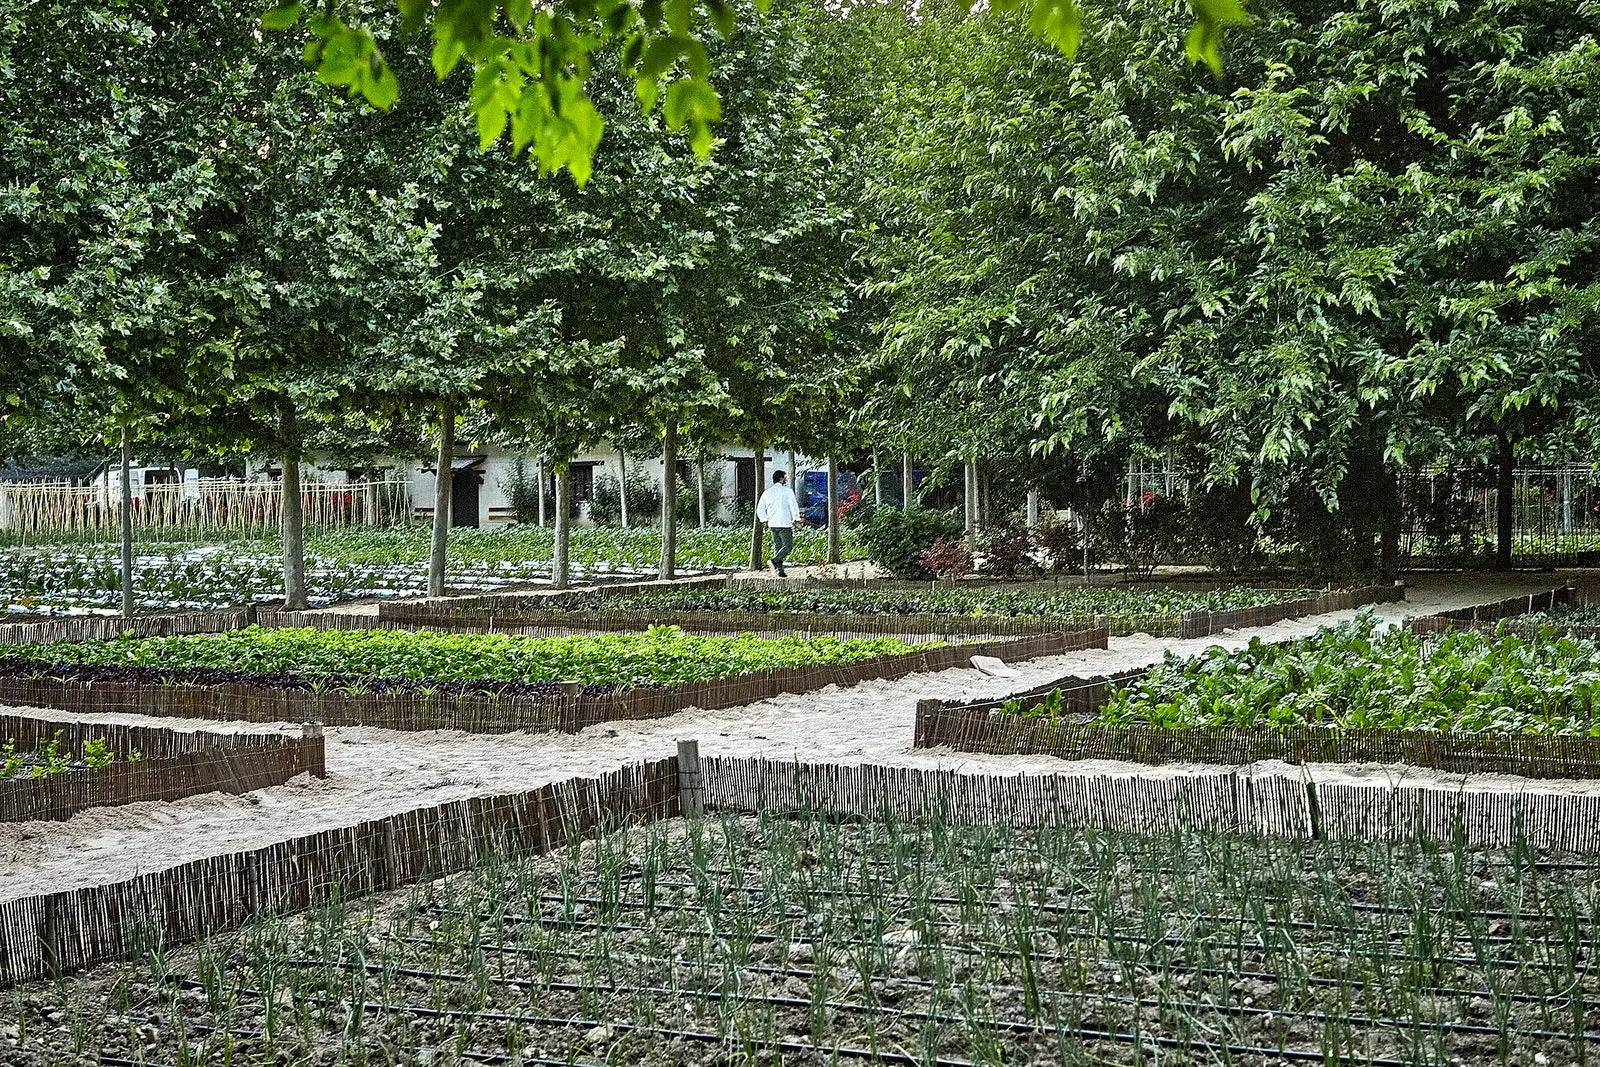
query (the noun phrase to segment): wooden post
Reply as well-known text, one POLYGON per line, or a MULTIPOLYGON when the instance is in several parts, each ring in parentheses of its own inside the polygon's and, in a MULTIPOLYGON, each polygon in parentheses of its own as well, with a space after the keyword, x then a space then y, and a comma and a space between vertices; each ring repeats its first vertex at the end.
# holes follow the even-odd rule
POLYGON ((910 451, 903 451, 902 456, 902 507, 910 507, 913 499, 913 460, 910 451))
POLYGON ((452 466, 454 446, 454 403, 446 398, 440 405, 440 427, 436 465, 436 478, 432 536, 428 580, 428 595, 436 598, 444 594, 448 535, 451 522, 452 486, 452 466))
POLYGON ((677 518, 676 507, 677 426, 675 421, 669 419, 663 437, 663 460, 661 516, 661 548, 658 572, 661 579, 669 579, 675 577, 675 563, 677 518))
POLYGON ((698 527, 704 529, 707 524, 707 512, 705 496, 704 465, 705 467, 703 455, 695 461, 696 487, 698 511, 698 527))
POLYGON ((569 463, 563 461, 555 465, 554 505, 555 509, 554 522, 555 526, 552 571, 552 589, 566 589, 569 583, 569 562, 570 504, 571 488, 569 463))
POLYGON ((547 478, 544 457, 540 456, 537 461, 537 472, 538 522, 541 528, 545 527, 547 522, 545 496, 547 485, 547 478))
POLYGON ((299 466, 301 445, 294 404, 286 399, 279 408, 279 429, 283 469, 280 482, 281 496, 280 514, 283 540, 283 566, 285 589, 285 610, 302 611, 308 606, 305 576, 304 543, 304 518, 299 466))
POLYGON ((134 612, 133 547, 131 478, 131 437, 128 425, 125 420, 121 427, 121 480, 120 503, 121 577, 121 612, 124 617, 131 617, 134 612))
POLYGON ((827 458, 827 504, 828 514, 827 537, 827 563, 838 564, 841 560, 838 479, 838 471, 836 459, 831 455, 827 458))
MULTIPOLYGON (((762 568, 763 545, 763 527, 759 518, 752 518, 750 550, 748 562, 750 571, 758 571, 762 568)), ((754 458, 755 492, 757 502, 764 490, 765 468, 764 455, 766 444, 762 442, 756 446, 754 458)))
POLYGON ((625 529, 629 527, 629 519, 627 495, 626 462, 624 450, 619 446, 617 450, 618 460, 618 476, 620 519, 621 526, 625 529))
POLYGON ((686 818, 695 818, 704 814, 704 779, 697 740, 686 740, 677 742, 678 787, 681 815, 686 818))

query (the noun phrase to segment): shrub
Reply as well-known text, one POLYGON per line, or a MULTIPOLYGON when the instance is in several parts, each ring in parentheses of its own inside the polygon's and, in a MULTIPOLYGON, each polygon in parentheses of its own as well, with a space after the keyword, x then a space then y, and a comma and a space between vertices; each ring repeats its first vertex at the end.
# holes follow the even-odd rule
POLYGON ((902 511, 890 508, 876 508, 871 519, 859 529, 859 535, 869 559, 883 567, 899 578, 929 580, 935 575, 917 559, 920 552, 932 547, 939 538, 957 539, 962 535, 961 522, 953 516, 936 510, 913 506, 902 511))
MULTIPOLYGON (((660 487, 656 480, 647 476, 635 466, 630 466, 626 477, 629 524, 642 524, 659 521, 661 498, 660 487)), ((588 514, 592 521, 601 524, 619 524, 621 517, 621 501, 616 477, 608 473, 596 476, 588 514)))
POLYGON ((1054 572, 1072 570, 1081 560, 1082 543, 1075 526, 1071 522, 1052 520, 1041 525, 1036 532, 1038 547, 1044 552, 1047 566, 1054 572))
MULTIPOLYGON (((516 523, 536 524, 540 517, 539 497, 542 487, 536 470, 529 470, 523 459, 517 458, 506 476, 499 484, 506 495, 516 523)), ((554 515, 554 502, 552 496, 546 491, 545 499, 547 514, 554 515)))
POLYGON ((952 580, 972 571, 973 558, 961 541, 942 537, 936 539, 932 546, 917 553, 917 562, 940 579, 952 580))
POLYGON ((976 550, 981 561, 977 569, 982 574, 1009 579, 1037 573, 1040 569, 1036 554, 1039 547, 1033 531, 1021 526, 1008 525, 982 530, 976 550))

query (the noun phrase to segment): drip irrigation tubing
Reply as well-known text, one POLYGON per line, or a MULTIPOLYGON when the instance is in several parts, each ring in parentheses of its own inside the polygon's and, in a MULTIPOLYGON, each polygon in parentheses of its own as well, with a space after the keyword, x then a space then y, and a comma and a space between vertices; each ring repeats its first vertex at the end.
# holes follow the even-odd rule
MULTIPOLYGON (((1543 914, 1485 909, 1468 911, 1438 909, 1420 900, 1417 907, 1425 907, 1431 915, 1459 920, 1470 918, 1525 922, 1545 919, 1543 914)), ((1374 914, 1415 915, 1418 908, 1368 902, 1348 901, 1333 906, 1374 914)), ((867 897, 877 900, 910 900, 905 894, 893 896, 867 890, 807 888, 803 891, 814 896, 867 897)), ((697 882, 679 880, 655 880, 654 888, 701 888, 697 882)), ((734 883, 725 886, 738 891, 772 893, 771 885, 734 883)), ((969 903, 958 897, 930 896, 915 899, 937 904, 962 905, 969 903)), ((1269 904, 1294 903, 1296 898, 1279 896, 1260 896, 1252 898, 1269 904)), ((1034 904, 1029 901, 1029 906, 1047 910, 1064 910, 1066 906, 1058 904, 1034 904)), ((628 882, 640 880, 636 872, 626 872, 620 877, 628 882)), ((551 894, 539 894, 537 900, 560 899, 551 894)), ((1596 921, 1596 916, 1581 916, 1582 920, 1589 923, 1596 921)), ((788 889, 788 895, 800 895, 800 889, 788 889)), ((987 888, 1000 889, 1000 883, 990 883, 987 888)), ((1004 888, 1016 888, 1017 883, 1008 883, 1004 888)), ((762 878, 754 878, 753 882, 763 882, 762 878)), ((725 870, 717 873, 732 873, 725 870)))
MULTIPOLYGON (((1040 1000, 1056 998, 1156 1009, 1171 1008, 1195 1019, 1193 1008, 1224 1015, 1297 1018, 1327 1024, 1357 1025, 1382 1030, 1424 1030, 1434 1033, 1467 1034, 1500 1038, 1511 1036, 1545 1039, 1600 1041, 1600 1033, 1575 1034, 1520 1027, 1497 1028, 1481 1024, 1413 1019, 1405 1020, 1357 1015, 1339 1015, 1313 1010, 1259 1007, 1251 1005, 1201 1002, 1179 999, 1156 999, 1041 988, 1036 994, 1040 1000)), ((728 1000, 797 1008, 815 1008, 819 1002, 800 997, 679 987, 608 983, 603 985, 539 978, 517 979, 487 976, 481 980, 493 985, 528 986, 562 992, 601 992, 728 1000)), ((941 1023, 955 1023, 963 1020, 935 1012, 845 1001, 823 1001, 820 1005, 836 1011, 884 1015, 941 1023)), ((463 972, 444 972, 365 963, 366 972, 474 983, 481 979, 463 972)), ((983 1024, 1012 1032, 1032 1032, 1040 1028, 1038 1023, 989 1019, 983 1024)), ((315 960, 287 960, 288 966, 335 968, 343 972, 354 968, 315 960)), ((1018 988, 986 984, 985 989, 1018 988)))
MULTIPOLYGON (((1362 989, 1360 984, 1343 979, 1310 975, 1288 977, 1272 972, 1224 968, 1164 961, 1158 969, 1163 973, 1172 972, 1224 978, 1232 981, 1249 980, 1269 981, 1281 984, 1291 981, 1337 989, 1362 989)), ((1414 992, 1468 999, 1477 998, 1543 1005, 1572 999, 1573 991, 1552 996, 1516 991, 1498 991, 1434 985, 1410 986, 1414 992)), ((583 961, 592 957, 581 952, 544 947, 480 943, 472 947, 478 951, 506 955, 555 956, 583 961)), ((743 971, 809 979, 817 973, 814 969, 770 966, 759 964, 742 964, 743 971)), ((695 961, 682 959, 664 960, 659 957, 622 952, 609 954, 609 958, 645 963, 694 966, 695 961)), ((1122 958, 1101 956, 1073 956, 1070 962, 1099 964, 1108 967, 1125 965, 1128 961, 1122 958)), ((931 987, 931 981, 911 976, 897 976, 895 981, 931 987)), ((401 943, 432 946, 432 939, 416 937, 397 937, 401 943)), ((990 988, 1020 993, 1022 987, 991 983, 990 988)), ((1066 962, 1068 957, 1053 956, 1041 958, 1046 962, 1066 962)), ((1150 972, 1157 968, 1142 961, 1139 965, 1150 972)), ((1007 953, 1004 958, 1014 958, 1015 953, 1007 953)))
MULTIPOLYGON (((644 931, 651 928, 636 924, 604 923, 597 919, 566 918, 507 913, 502 915, 456 912, 438 906, 424 906, 421 910, 435 914, 473 915, 477 919, 524 925, 644 931)), ((1195 938, 1168 933, 1156 938, 1118 931, 1110 932, 1074 927, 1059 927, 1053 928, 1039 927, 1038 934, 1058 936, 1065 934, 1100 940, 1151 945, 1159 943, 1169 947, 1177 947, 1193 942, 1195 938)), ((1435 955, 1417 962, 1473 967, 1520 968, 1528 965, 1528 960, 1435 955)), ((1317 952, 1336 957, 1348 957, 1367 954, 1347 946, 1336 944, 1317 944, 1308 947, 1317 952)), ((1267 945, 1239 940, 1229 944, 1218 944, 1213 947, 1223 950, 1267 951, 1267 945)), ((969 929, 965 924, 946 919, 928 919, 926 925, 949 929, 969 929)), ((756 917, 777 917, 766 913, 736 909, 722 909, 723 914, 756 917)), ((629 910, 669 910, 665 907, 648 907, 642 902, 628 902, 633 905, 629 910)), ((1357 934, 1361 932, 1327 927, 1318 927, 1327 932, 1357 934)), ((1389 937, 1404 940, 1405 931, 1384 931, 1389 937)), ((756 940, 776 940, 776 934, 754 934, 756 940)), ((807 918, 805 914, 788 913, 782 918, 807 918)), ((1465 935, 1451 935, 1448 940, 1471 940, 1465 935)), ((1241 923, 1241 918, 1223 917, 1224 922, 1241 923)), ((697 910, 706 911, 705 905, 695 905, 697 910)), ((811 940, 801 937, 788 940, 800 941, 811 940)), ((1297 950, 1307 947, 1297 943, 1297 950)))
MULTIPOLYGON (((1082 1027, 1055 1027, 1081 1039, 1135 1045, 1154 1044, 1164 1048, 1191 1051, 1199 1050, 1226 1056, 1253 1055, 1311 1063, 1346 1063, 1377 1067, 1430 1067, 1417 1059, 1404 1060, 1301 1049, 1283 1049, 1203 1039, 1186 1040, 1162 1035, 1082 1027)), ((374 1010, 440 1018, 458 1018, 556 1026, 593 1028, 599 1026, 718 1044, 728 1041, 726 1037, 708 1032, 661 1028, 619 1021, 605 1022, 584 1019, 522 1015, 493 1011, 467 1011, 370 1002, 365 1006, 374 1010)), ((830 1056, 925 1067, 977 1067, 971 1060, 919 1057, 910 1054, 844 1046, 824 1046, 778 1038, 768 1044, 781 1052, 811 1052, 830 1056)), ((305 998, 306 1002, 323 1005, 340 1002, 314 996, 305 998)), ((1042 1024, 1020 1024, 1029 1032, 1040 1032, 1042 1024)), ((960 1019, 945 1017, 936 1021, 959 1024, 960 1019)), ((995 1025, 993 1019, 982 1025, 995 1025)))
MULTIPOLYGON (((943 905, 984 907, 999 913, 1005 903, 1045 914, 1095 915, 1099 913, 1091 906, 1039 903, 1022 898, 1009 901, 994 899, 965 901, 950 897, 913 898, 901 895, 886 896, 863 891, 807 890, 781 894, 796 898, 808 894, 872 899, 879 902, 906 905, 924 902, 943 905)), ((623 910, 661 910, 663 905, 641 900, 608 900, 601 897, 536 894, 523 898, 564 905, 581 904, 623 910)), ((1321 931, 1337 935, 1367 932, 1344 924, 1268 916, 1271 927, 1321 931)), ((1438 935, 1442 939, 1494 944, 1514 944, 1529 939, 1497 934, 1474 934, 1471 930, 1438 935)), ((1177 917, 1185 921, 1244 926, 1252 924, 1252 917, 1244 915, 1220 915, 1201 913, 1185 913, 1177 917)), ((730 887, 733 892, 766 896, 776 895, 764 888, 758 887, 730 887)), ((704 900, 668 902, 667 908, 694 907, 707 911, 704 900)), ((1412 931, 1385 929, 1381 932, 1391 939, 1403 939, 1412 931)), ((937 920, 937 925, 950 926, 964 925, 951 920, 937 920)), ((736 909, 735 914, 755 914, 750 910, 736 909)), ((1410 911, 1397 911, 1393 914, 1417 914, 1410 911)), ((796 917, 790 912, 781 917, 796 917)))

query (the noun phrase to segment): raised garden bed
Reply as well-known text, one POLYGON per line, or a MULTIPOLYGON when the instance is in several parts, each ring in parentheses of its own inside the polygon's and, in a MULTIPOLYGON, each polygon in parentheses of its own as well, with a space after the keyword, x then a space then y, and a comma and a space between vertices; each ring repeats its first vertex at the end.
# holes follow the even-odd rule
POLYGON ((750 629, 791 632, 887 633, 928 635, 1041 633, 1090 625, 1105 625, 1114 636, 1142 632, 1158 636, 1203 637, 1228 629, 1266 625, 1277 621, 1403 599, 1403 587, 1391 584, 1325 592, 1291 588, 1271 589, 1238 588, 1207 590, 1005 585, 943 587, 918 584, 809 583, 790 587, 728 579, 719 587, 713 579, 673 589, 596 589, 535 596, 510 595, 379 606, 379 618, 386 622, 464 631, 528 631, 583 629, 627 630, 662 624, 722 632, 750 629))
POLYGON ((1600 778, 1600 719, 1593 706, 1600 687, 1600 654, 1589 644, 1498 638, 1470 630, 1423 636, 1403 629, 1375 636, 1370 623, 1359 620, 1321 631, 1315 638, 1269 645, 1257 641, 1236 653, 1213 648, 1203 656, 1108 678, 1072 677, 1000 700, 971 703, 919 701, 914 745, 991 753, 1052 755, 1065 759, 1115 759, 1146 763, 1190 762, 1243 763, 1258 761, 1406 763, 1460 772, 1498 772, 1550 778, 1600 778))
MULTIPOLYGON (((307 1047, 338 1063, 678 1064, 722 1061, 963 1067, 977 1063, 1141 1064, 1163 1059, 1187 1063, 1402 1065, 1499 1062, 1514 1048, 1520 1062, 1581 1063, 1596 1028, 1586 1007, 1600 992, 1591 967, 1594 900, 1585 866, 1525 851, 1457 854, 1424 844, 1306 842, 1174 832, 1147 835, 927 822, 845 821, 805 812, 794 818, 739 817, 633 827, 546 855, 495 856, 469 872, 357 909, 340 899, 304 920, 273 918, 182 953, 156 950, 145 961, 19 990, 12 1041, 19 1057, 44 1047, 96 1063, 296 1062, 307 1047)), ((361 864, 346 835, 331 835, 325 845, 352 868, 318 859, 312 874, 347 873, 353 892, 390 882, 361 864)), ((432 819, 396 839, 405 877, 434 843, 432 819)), ((524 804, 508 837, 538 853, 550 839, 524 804)), ((284 888, 266 900, 297 907, 309 880, 283 852, 284 888)), ((655 799, 636 786, 634 810, 647 815, 655 799)))
MULTIPOLYGON (((221 540, 198 539, 138 543, 134 577, 136 601, 143 610, 207 610, 282 599, 281 544, 272 539, 221 540)), ((362 598, 399 598, 425 595, 430 532, 426 526, 352 527, 307 531, 307 590, 315 605, 362 598)), ((72 615, 114 612, 120 600, 120 574, 116 544, 68 542, 62 545, 0 548, 0 613, 72 615)), ((551 576, 554 532, 534 525, 451 531, 446 586, 452 590, 481 592, 547 583, 551 576)), ((654 575, 659 558, 660 532, 651 526, 622 529, 579 527, 570 532, 569 558, 574 580, 601 581, 654 575)), ((682 528, 678 535, 678 566, 683 574, 740 569, 747 564, 749 531, 741 527, 682 528)), ((824 531, 797 531, 793 564, 821 563, 827 553, 824 531)), ((860 549, 849 531, 843 545, 848 558, 857 558, 860 549)))
POLYGON ((48 719, 35 714, 0 713, 0 738, 17 754, 47 752, 58 753, 54 767, 39 775, 24 767, 21 776, 0 778, 0 821, 65 820, 86 809, 147 801, 170 801, 210 792, 242 793, 284 783, 304 772, 324 775, 324 741, 320 727, 309 728, 300 736, 182 731, 158 727, 48 719))
MULTIPOLYGON (((316 639, 352 638, 376 642, 395 640, 446 647, 461 667, 446 681, 421 669, 379 677, 300 671, 263 674, 227 668, 49 662, 31 658, 0 658, 0 702, 92 712, 123 711, 161 715, 268 722, 316 721, 331 725, 368 725, 399 729, 459 729, 477 732, 524 730, 578 730, 601 722, 664 717, 691 707, 714 709, 744 705, 784 694, 966 666, 976 654, 1016 660, 1107 646, 1106 630, 1092 630, 913 648, 886 638, 855 644, 819 639, 788 643, 807 653, 788 666, 767 667, 783 660, 766 655, 742 664, 731 662, 727 676, 710 676, 704 662, 684 662, 688 680, 674 684, 523 680, 562 675, 531 659, 545 674, 487 679, 470 646, 485 634, 467 638, 407 632, 305 632, 316 639)), ((629 639, 649 635, 606 635, 586 642, 612 642, 622 656, 648 654, 659 642, 629 639)), ((746 648, 767 639, 745 638, 711 647, 712 638, 679 636, 695 656, 707 647, 746 648)), ((91 645, 54 646, 82 660, 91 645)), ((500 643, 532 640, 493 635, 500 643)), ((233 640, 242 635, 225 634, 205 640, 233 640)), ((288 631, 263 631, 268 638, 280 638, 288 631)), ((579 656, 568 661, 576 671, 584 662, 579 656)))

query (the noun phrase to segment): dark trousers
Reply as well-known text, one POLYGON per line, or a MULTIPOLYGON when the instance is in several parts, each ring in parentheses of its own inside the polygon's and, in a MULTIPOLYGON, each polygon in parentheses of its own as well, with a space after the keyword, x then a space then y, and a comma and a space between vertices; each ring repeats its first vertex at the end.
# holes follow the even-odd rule
POLYGON ((775 568, 781 568, 793 547, 793 527, 770 527, 773 543, 772 562, 775 568))

